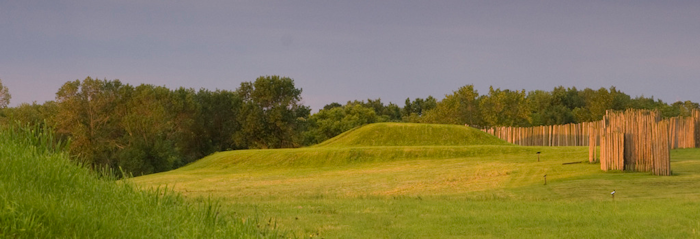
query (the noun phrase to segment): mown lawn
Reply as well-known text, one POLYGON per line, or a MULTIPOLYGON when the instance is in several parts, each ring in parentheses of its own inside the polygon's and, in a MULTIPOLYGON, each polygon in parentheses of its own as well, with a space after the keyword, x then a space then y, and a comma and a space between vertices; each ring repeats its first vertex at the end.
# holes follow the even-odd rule
POLYGON ((562 163, 587 160, 587 147, 522 147, 506 145, 484 146, 391 146, 288 149, 284 150, 247 150, 215 154, 194 164, 174 171, 130 179, 144 188, 167 185, 191 199, 211 196, 224 199, 226 211, 240 215, 256 215, 266 222, 305 238, 601 238, 700 238, 700 149, 672 150, 672 168, 674 176, 662 177, 641 173, 601 172, 598 164, 585 163, 562 165, 562 163), (536 151, 542 151, 541 162, 537 162, 536 151), (617 191, 614 201, 609 193, 613 190, 617 191), (548 182, 544 186, 544 174, 548 182))

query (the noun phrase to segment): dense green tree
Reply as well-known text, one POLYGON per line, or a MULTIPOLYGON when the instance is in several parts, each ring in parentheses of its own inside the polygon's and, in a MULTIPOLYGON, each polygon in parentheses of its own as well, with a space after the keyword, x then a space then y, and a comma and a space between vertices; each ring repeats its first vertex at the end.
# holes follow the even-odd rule
POLYGON ((11 95, 7 86, 5 86, 2 84, 2 80, 0 78, 0 109, 5 108, 9 105, 11 97, 11 95))
POLYGON ((435 108, 437 105, 437 101, 433 96, 428 96, 426 99, 416 98, 412 101, 408 98, 406 99, 405 104, 401 112, 403 122, 419 122, 421 117, 423 113, 435 108))
POLYGON ((564 89, 566 88, 560 86, 555 88, 552 92, 547 92, 539 90, 529 92, 527 96, 527 100, 531 113, 531 118, 530 125, 547 125, 566 124, 575 122, 574 110, 582 108, 585 106, 585 100, 580 96, 578 91, 574 88, 564 89))
MULTIPOLYGON (((373 100, 368 98, 367 101, 360 101, 356 100, 347 102, 345 106, 358 104, 364 107, 373 109, 378 118, 378 121, 383 122, 399 122, 402 120, 402 116, 401 109, 397 105, 390 102, 388 105, 384 105, 380 98, 373 100)), ((326 109, 326 107, 323 108, 326 109)))
POLYGON ((631 108, 631 97, 628 95, 616 89, 616 87, 612 86, 610 88, 610 92, 612 96, 613 100, 612 107, 613 110, 624 110, 630 108, 631 108))
POLYGON ((627 95, 619 91, 614 87, 614 86, 609 89, 601 88, 594 93, 583 94, 586 96, 586 106, 590 115, 582 119, 579 119, 580 122, 584 121, 588 121, 601 120, 605 114, 607 110, 623 110, 631 107, 631 98, 627 95))
POLYGON ((328 104, 323 107, 323 110, 329 110, 333 108, 342 107, 342 105, 341 104, 336 102, 331 102, 333 103, 328 104))
POLYGON ((167 108, 172 100, 171 92, 168 88, 149 85, 141 85, 134 88, 128 87, 130 95, 125 100, 125 110, 124 115, 121 119, 121 127, 126 133, 118 139, 120 150, 118 150, 118 165, 124 169, 137 174, 147 174, 155 172, 160 172, 172 169, 183 164, 176 149, 174 139, 175 127, 174 123, 175 113, 167 108))
POLYGON ((531 112, 531 125, 537 126, 540 125, 546 125, 550 122, 546 115, 545 111, 551 107, 553 99, 551 92, 547 92, 542 90, 536 90, 528 92, 527 101, 531 112))
POLYGON ((182 163, 187 164, 203 157, 211 153, 207 151, 201 150, 195 142, 201 142, 204 136, 199 134, 196 130, 199 124, 197 121, 197 115, 200 111, 201 106, 196 100, 197 95, 193 89, 181 87, 172 91, 170 97, 171 100, 167 102, 167 109, 174 118, 172 122, 173 128, 172 137, 175 147, 181 158, 182 163))
POLYGON ((93 166, 103 165, 116 166, 114 159, 114 154, 120 147, 115 139, 119 138, 125 132, 119 128, 119 120, 123 115, 123 109, 119 109, 125 102, 120 91, 130 88, 125 86, 118 80, 110 81, 93 79, 88 77, 82 81, 77 80, 65 83, 56 94, 56 99, 58 106, 56 116, 56 132, 71 138, 70 151, 93 166))
POLYGON ((274 148, 297 147, 301 145, 301 138, 297 136, 303 128, 298 127, 299 123, 309 116, 310 110, 307 106, 300 105, 302 90, 295 88, 293 79, 287 77, 271 76, 260 77, 253 82, 244 82, 237 91, 244 102, 239 120, 241 123, 241 130, 236 134, 234 141, 240 145, 245 145, 249 148, 274 148))
POLYGON ((553 89, 551 93, 552 97, 552 105, 561 105, 569 109, 581 108, 585 106, 585 100, 579 91, 575 87, 569 88, 565 88, 562 86, 558 86, 553 89))
POLYGON ((376 114, 374 109, 363 105, 363 104, 349 102, 347 105, 340 107, 335 107, 328 110, 324 109, 313 115, 309 119, 311 126, 308 131, 305 132, 305 144, 309 145, 319 143, 336 136, 348 130, 367 124, 377 122, 379 119, 376 114))
POLYGON ((520 91, 501 90, 490 87, 488 96, 482 96, 479 100, 480 107, 483 119, 485 124, 491 126, 529 126, 530 116, 530 112, 525 100, 526 94, 524 90, 520 91))
POLYGON ((437 101, 434 97, 430 96, 428 96, 423 102, 420 106, 420 115, 421 115, 425 112, 434 109, 437 105, 437 101))
POLYGON ((479 95, 472 85, 466 85, 453 92, 452 94, 446 95, 442 101, 436 103, 436 106, 432 109, 427 110, 422 119, 421 122, 432 123, 455 124, 465 124, 473 126, 479 126, 483 124, 482 121, 478 103, 479 95))
POLYGON ((600 88, 596 93, 592 95, 590 99, 586 102, 588 103, 587 107, 589 108, 590 114, 590 120, 598 120, 602 119, 605 114, 607 110, 612 109, 613 105, 613 96, 608 90, 604 88, 600 88))
MULTIPOLYGON (((589 88, 585 88, 585 89, 579 92, 579 94, 583 99, 585 103, 585 106, 580 108, 572 109, 572 114, 576 122, 586 122, 595 121, 594 117, 591 111, 591 104, 593 99, 595 98, 598 91, 589 88)), ((551 125, 550 123, 546 125, 551 125)))
POLYGON ((680 102, 682 101, 678 101, 674 103, 668 108, 671 108, 678 112, 678 114, 673 116, 683 116, 688 117, 686 116, 691 116, 693 110, 700 110, 700 104, 690 101, 686 101, 680 102))
POLYGON ((11 108, 7 108, 3 110, 4 117, 9 121, 17 121, 24 125, 28 125, 33 126, 40 125, 53 126, 54 121, 57 109, 57 104, 53 101, 48 101, 43 104, 38 104, 35 102, 31 104, 23 103, 16 107, 11 108))
POLYGON ((244 146, 234 143, 234 135, 238 133, 241 129, 241 123, 236 119, 240 118, 243 102, 239 95, 235 92, 222 90, 211 91, 203 89, 196 94, 196 100, 200 108, 196 115, 194 126, 197 128, 196 133, 200 139, 196 143, 202 152, 199 156, 204 156, 213 152, 229 150, 242 148, 244 146))
POLYGON ((319 143, 336 136, 343 132, 356 127, 371 123, 380 122, 397 122, 401 121, 401 108, 391 102, 387 105, 381 102, 381 99, 368 99, 366 102, 357 100, 353 101, 349 101, 344 105, 339 106, 335 105, 329 105, 310 117, 307 123, 308 127, 304 134, 304 144, 309 145, 319 143))
MULTIPOLYGON (((180 88, 175 90, 149 85, 132 86, 122 84, 117 80, 96 80, 89 77, 82 81, 67 82, 58 92, 55 114, 56 131, 60 134, 72 138, 71 152, 94 166, 119 167, 135 174, 144 174, 170 170, 217 151, 245 148, 264 148, 297 147, 303 143, 303 131, 307 129, 310 110, 307 106, 300 105, 301 89, 297 89, 290 78, 274 76, 259 77, 255 82, 244 82, 236 92, 220 90, 215 91, 201 90, 196 93, 191 89, 180 88)), ((41 117, 35 111, 21 114, 31 118, 41 117)))
POLYGON ((391 102, 383 108, 381 112, 376 112, 380 118, 379 121, 384 122, 397 122, 401 121, 401 108, 397 105, 391 102))

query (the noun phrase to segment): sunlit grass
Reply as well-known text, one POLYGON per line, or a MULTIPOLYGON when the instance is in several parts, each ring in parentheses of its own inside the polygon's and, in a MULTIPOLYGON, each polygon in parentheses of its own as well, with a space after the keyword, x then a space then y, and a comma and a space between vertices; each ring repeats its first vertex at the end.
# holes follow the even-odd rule
MULTIPOLYGON (((588 152, 583 148, 570 148, 548 149, 506 146, 502 146, 506 154, 495 148, 478 151, 487 156, 460 157, 463 155, 471 155, 473 150, 468 148, 459 149, 448 147, 425 148, 409 147, 400 150, 375 148, 369 151, 384 151, 377 154, 396 159, 383 162, 370 161, 365 163, 350 164, 346 163, 335 166, 310 167, 305 165, 296 167, 272 167, 262 168, 258 166, 243 167, 248 163, 230 164, 222 162, 226 158, 212 155, 218 159, 203 159, 202 164, 210 165, 205 167, 195 164, 180 170, 149 176, 134 178, 137 182, 155 185, 163 185, 168 184, 176 189, 189 188, 184 194, 209 191, 234 197, 240 196, 245 197, 257 195, 313 195, 320 192, 328 196, 340 196, 347 197, 364 196, 420 194, 429 195, 446 195, 505 188, 543 182, 542 176, 550 171, 549 180, 578 176, 597 171, 597 167, 593 165, 583 165, 565 166, 560 164, 570 155, 583 155, 588 152), (420 157, 410 160, 386 152, 393 152, 402 156, 406 151, 412 152, 411 155, 430 155, 430 152, 451 153, 443 159, 420 157), (535 150, 549 150, 542 157, 542 162, 536 162, 535 150)), ((276 151, 233 151, 227 153, 230 158, 238 158, 238 154, 244 154, 241 158, 254 157, 256 152, 261 152, 260 160, 284 157, 267 153, 276 151)), ((292 154, 294 150, 277 151, 282 155, 292 154)), ((337 152, 334 157, 348 156, 337 152)), ((302 156, 307 149, 297 150, 302 156)))
POLYGON ((672 155, 672 169, 675 176, 661 177, 643 173, 602 172, 597 164, 584 163, 563 165, 563 163, 587 161, 587 147, 523 147, 510 145, 414 146, 341 146, 277 150, 249 150, 217 153, 179 170, 134 178, 136 184, 148 187, 168 185, 188 197, 211 196, 224 199, 225 209, 242 214, 256 213, 301 237, 349 238, 628 238, 698 238, 700 230, 700 149, 673 150, 672 155), (609 192, 613 190, 618 190, 614 202, 609 192), (536 152, 542 152, 538 163, 536 152), (548 182, 544 186, 544 174, 548 182))

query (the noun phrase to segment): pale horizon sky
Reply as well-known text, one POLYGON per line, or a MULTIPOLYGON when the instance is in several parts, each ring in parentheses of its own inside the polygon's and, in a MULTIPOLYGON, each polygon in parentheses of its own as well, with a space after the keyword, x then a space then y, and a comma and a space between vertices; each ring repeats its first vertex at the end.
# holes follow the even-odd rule
POLYGON ((687 100, 700 102, 700 1, 134 1, 32 1, 0 0, 0 78, 12 93, 11 105, 54 100, 56 91, 64 83, 89 76, 101 79, 117 79, 133 85, 144 83, 175 88, 179 87, 235 90, 243 81, 254 81, 258 76, 277 75, 293 78, 297 88, 302 88, 303 103, 316 111, 328 103, 381 98, 384 103, 393 102, 401 106, 406 98, 434 96, 439 99, 465 85, 473 84, 480 94, 487 94, 489 86, 514 90, 550 90, 557 86, 598 89, 612 86, 632 96, 653 96, 668 103, 687 100))

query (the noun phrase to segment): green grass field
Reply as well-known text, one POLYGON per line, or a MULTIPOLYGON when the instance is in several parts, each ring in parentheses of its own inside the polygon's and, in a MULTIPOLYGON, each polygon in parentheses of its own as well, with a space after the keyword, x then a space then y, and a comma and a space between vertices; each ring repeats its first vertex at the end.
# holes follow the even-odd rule
POLYGON ((403 124, 372 124, 346 133, 314 147, 295 149, 230 151, 217 153, 178 170, 130 179, 137 185, 147 188, 167 185, 192 200, 212 196, 223 200, 224 210, 237 215, 254 215, 266 222, 303 238, 601 238, 700 238, 700 149, 682 149, 672 151, 672 169, 675 176, 661 177, 643 173, 602 172, 597 164, 585 163, 562 165, 562 163, 587 161, 587 147, 523 147, 511 145, 479 131, 460 126, 403 124), (537 151, 542 151, 541 161, 537 162, 537 151), (613 190, 617 191, 614 201, 609 193, 613 190), (544 186, 544 174, 548 182, 544 186))
POLYGON ((249 221, 231 214, 222 213, 219 202, 210 200, 188 201, 171 190, 161 188, 157 190, 138 190, 130 183, 118 183, 108 174, 98 174, 86 168, 78 166, 71 162, 61 146, 53 145, 50 134, 44 134, 47 130, 16 128, 0 128, 0 238, 279 238, 278 231, 258 227, 257 219, 249 216, 249 221))

